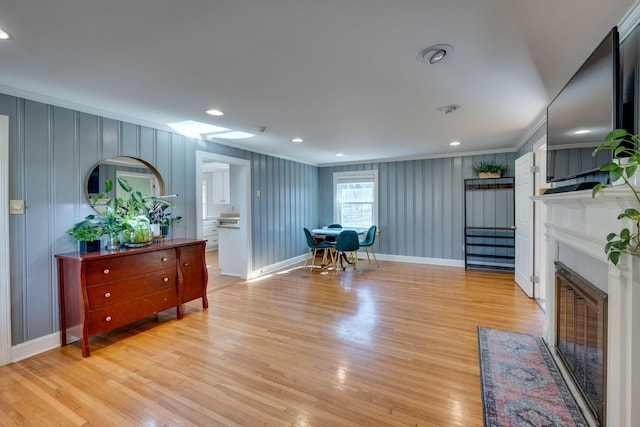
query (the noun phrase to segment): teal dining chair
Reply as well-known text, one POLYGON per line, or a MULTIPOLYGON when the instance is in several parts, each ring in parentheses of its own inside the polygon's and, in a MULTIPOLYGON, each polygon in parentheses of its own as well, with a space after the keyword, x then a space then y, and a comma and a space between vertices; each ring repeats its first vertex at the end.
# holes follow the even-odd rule
MULTIPOLYGON (((335 237, 337 236, 326 236, 324 240, 328 242, 335 243, 337 238, 335 237)), ((335 223, 328 225, 327 228, 343 228, 341 224, 337 223, 335 223)))
POLYGON ((322 266, 325 266, 327 263, 327 251, 331 256, 333 262, 333 258, 330 252, 333 246, 330 242, 322 241, 316 243, 309 229, 304 228, 304 232, 309 250, 305 258, 304 267, 302 268, 306 268, 309 260, 311 257, 311 268, 313 269, 315 266, 315 260, 318 249, 323 251, 323 257, 322 266))
MULTIPOLYGON (((342 264, 342 259, 347 259, 348 263, 348 254, 350 254, 355 269, 357 266, 358 261, 357 252, 360 246, 360 244, 357 232, 353 230, 344 230, 339 234, 334 246, 334 250, 332 254, 333 259, 332 259, 334 267, 335 268, 338 257, 344 257, 340 260, 342 264)), ((342 270, 346 269, 343 265, 342 270)))
POLYGON ((368 262, 370 263, 370 256, 369 249, 375 261, 377 268, 379 265, 376 257, 373 248, 375 241, 377 226, 374 225, 369 228, 367 232, 364 240, 360 242, 360 247, 365 249, 367 256, 368 262))

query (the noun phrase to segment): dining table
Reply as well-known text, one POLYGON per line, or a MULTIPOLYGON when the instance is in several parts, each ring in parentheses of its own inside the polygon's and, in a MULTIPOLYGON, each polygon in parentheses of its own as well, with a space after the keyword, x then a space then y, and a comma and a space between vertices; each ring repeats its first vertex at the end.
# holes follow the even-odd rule
POLYGON ((330 228, 325 227, 321 228, 311 230, 312 235, 327 236, 333 236, 337 237, 343 231, 347 230, 351 230, 356 231, 359 236, 365 235, 368 230, 367 228, 350 227, 338 228, 330 228))
MULTIPOLYGON (((322 227, 324 228, 312 229, 311 231, 312 235, 320 237, 321 236, 328 237, 326 236, 337 237, 342 231, 351 230, 356 231, 359 237, 363 236, 367 233, 368 229, 366 228, 352 227, 334 228, 322 227)), ((348 259, 345 253, 341 253, 341 266, 344 259, 348 264, 352 264, 348 259)), ((322 264, 322 268, 326 267, 322 264)), ((332 244, 336 243, 333 240, 332 244)))

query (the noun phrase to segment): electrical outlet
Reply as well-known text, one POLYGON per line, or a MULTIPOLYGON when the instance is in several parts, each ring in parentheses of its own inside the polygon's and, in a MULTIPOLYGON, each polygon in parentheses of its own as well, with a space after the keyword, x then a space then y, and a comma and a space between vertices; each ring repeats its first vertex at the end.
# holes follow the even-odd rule
POLYGON ((10 210, 9 213, 12 214, 24 214, 24 201, 22 200, 10 200, 9 206, 10 210))

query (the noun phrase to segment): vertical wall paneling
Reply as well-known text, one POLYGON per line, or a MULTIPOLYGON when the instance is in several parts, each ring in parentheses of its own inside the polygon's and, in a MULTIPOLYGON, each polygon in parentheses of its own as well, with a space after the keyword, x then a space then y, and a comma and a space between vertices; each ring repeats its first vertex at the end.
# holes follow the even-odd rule
POLYGON ((304 253, 306 243, 301 239, 303 226, 318 226, 318 168, 286 160, 277 159, 206 141, 199 141, 168 132, 0 94, 0 114, 9 116, 9 195, 11 199, 25 200, 25 215, 11 215, 9 219, 11 316, 12 346, 54 333, 58 330, 57 273, 52 254, 75 250, 75 244, 66 234, 67 229, 93 211, 85 199, 84 186, 88 171, 103 158, 124 155, 139 157, 153 164, 163 176, 166 192, 181 194, 176 201, 176 212, 185 219, 173 229, 175 237, 196 237, 195 178, 193 172, 197 148, 223 155, 251 160, 253 186, 251 190, 254 209, 252 213, 253 268, 274 264, 304 253), (261 197, 256 197, 256 189, 261 190, 261 197))
POLYGON ((26 166, 25 171, 25 211, 24 215, 25 225, 28 231, 25 237, 26 273, 25 300, 30 302, 25 305, 25 317, 36 321, 26 323, 26 327, 23 331, 26 339, 32 339, 47 334, 53 327, 50 321, 51 305, 51 290, 48 285, 50 266, 53 254, 50 253, 50 247, 45 244, 49 235, 48 224, 49 197, 50 185, 49 168, 50 162, 49 107, 45 104, 27 101, 24 110, 25 119, 24 140, 26 166))
MULTIPOLYGON (((472 165, 478 162, 491 160, 506 164, 513 169, 516 153, 500 153, 500 154, 428 159, 421 160, 324 167, 319 168, 319 181, 322 189, 318 199, 321 205, 319 221, 323 224, 328 224, 333 218, 333 211, 325 206, 332 206, 332 191, 325 191, 325 187, 330 183, 334 172, 377 169, 379 176, 379 215, 378 222, 381 232, 376 241, 377 251, 382 254, 401 255, 429 258, 463 260, 464 196, 464 178, 472 178, 472 165)), ((492 211, 483 214, 484 218, 495 215, 492 211)), ((503 203, 496 200, 493 203, 503 203)))

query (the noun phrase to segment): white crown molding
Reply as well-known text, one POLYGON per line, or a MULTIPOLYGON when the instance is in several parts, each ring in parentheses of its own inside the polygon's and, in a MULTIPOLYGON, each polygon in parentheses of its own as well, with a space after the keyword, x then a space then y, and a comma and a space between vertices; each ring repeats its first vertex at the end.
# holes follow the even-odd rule
POLYGON ((621 43, 640 23, 640 0, 636 0, 634 4, 621 20, 618 25, 618 30, 621 43))

